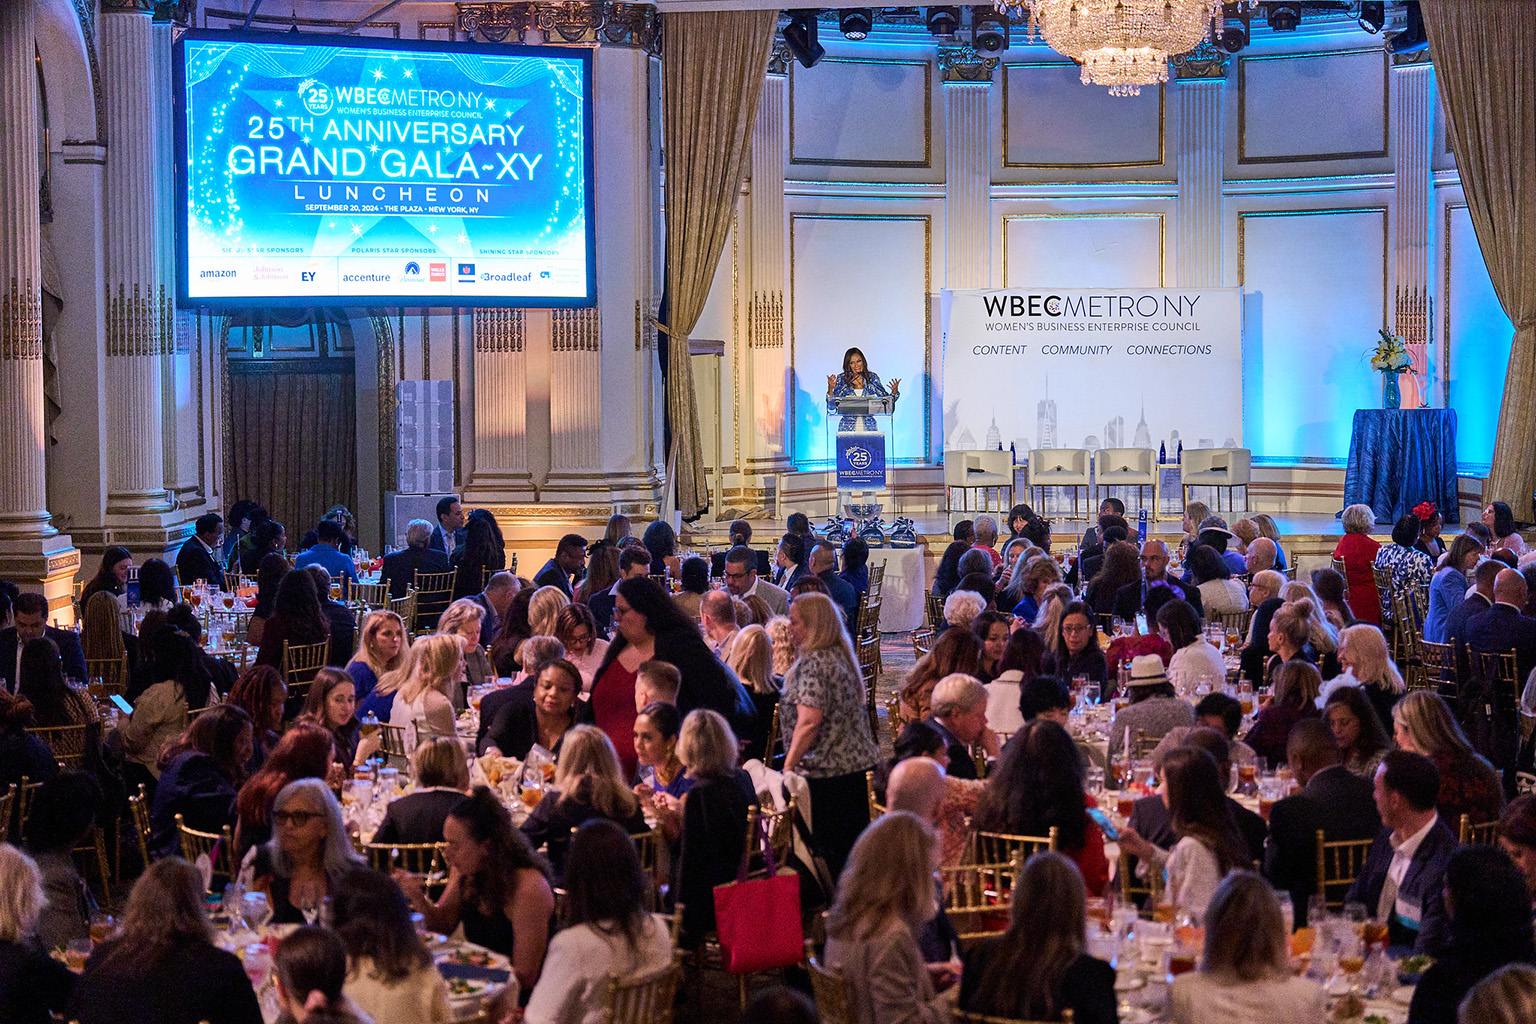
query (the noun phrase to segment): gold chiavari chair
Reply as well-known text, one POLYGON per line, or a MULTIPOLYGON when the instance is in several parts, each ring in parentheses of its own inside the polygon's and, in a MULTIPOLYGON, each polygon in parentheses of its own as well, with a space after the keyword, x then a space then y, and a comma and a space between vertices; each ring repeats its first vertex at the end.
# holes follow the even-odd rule
POLYGON ((1019 865, 1016 860, 999 864, 965 864, 941 868, 940 873, 945 911, 953 923, 962 944, 968 944, 986 937, 999 934, 1008 928, 1012 894, 1016 887, 1019 865))
POLYGON ((783 752, 782 723, 780 705, 776 702, 773 707, 770 720, 770 727, 766 736, 765 748, 762 756, 764 765, 771 768, 776 767, 776 758, 783 752))
POLYGON ((1459 831, 1459 842, 1463 845, 1496 845, 1499 832, 1499 820, 1495 820, 1479 824, 1473 824, 1469 815, 1464 813, 1460 816, 1459 831))
POLYGON ((934 634, 931 628, 913 631, 910 638, 915 657, 919 660, 927 655, 932 648, 934 634))
POLYGON ((609 975, 603 1001, 601 1019, 608 1024, 673 1024, 676 996, 682 973, 682 965, 678 958, 668 965, 642 974, 626 977, 615 974, 609 975))
POLYGON ((1132 737, 1131 754, 1133 760, 1142 760, 1149 759, 1161 740, 1161 737, 1149 736, 1142 730, 1136 730, 1132 737))
POLYGON ((429 631, 435 628, 438 617, 451 601, 456 572, 436 573, 423 573, 418 570, 414 575, 414 585, 416 597, 411 624, 413 632, 429 631))
POLYGON ((1372 569, 1373 579, 1377 592, 1384 631, 1390 628, 1393 616, 1393 608, 1391 596, 1395 588, 1390 569, 1379 566, 1373 565, 1372 569))
POLYGON ((1139 905, 1149 908, 1155 906, 1163 889, 1163 871, 1150 867, 1144 880, 1137 878, 1132 856, 1122 851, 1119 856, 1118 875, 1120 880, 1122 900, 1133 906, 1139 905))
POLYGON ((866 770, 865 774, 867 798, 869 811, 869 816, 872 821, 884 813, 886 809, 878 800, 874 782, 874 771, 866 770))
POLYGON ((132 795, 128 797, 133 826, 133 831, 143 866, 147 867, 151 863, 149 845, 152 834, 152 827, 146 791, 144 785, 140 783, 137 795, 132 795))
POLYGON ((982 831, 978 830, 972 836, 967 864, 1007 864, 1015 860, 1022 865, 1033 853, 1058 850, 1058 828, 1052 825, 1047 836, 1032 836, 982 831))
POLYGON ((351 589, 353 602, 366 607, 370 610, 380 610, 388 608, 390 604, 389 589, 388 584, 382 583, 355 583, 351 589))
POLYGON ((1331 557, 1331 567, 1345 580, 1344 589, 1344 595, 1347 600, 1348 597, 1348 578, 1346 572, 1345 560, 1339 557, 1331 557))
POLYGON ((45 727, 34 727, 26 730, 44 743, 60 766, 67 769, 80 769, 83 765, 92 726, 88 724, 45 727))
POLYGON ((12 834, 19 840, 23 837, 31 809, 31 803, 43 782, 31 782, 28 776, 23 775, 19 784, 12 784, 15 797, 13 804, 12 834))
POLYGON ((329 640, 314 644, 294 645, 284 640, 283 673, 288 690, 289 701, 302 700, 307 694, 310 683, 319 669, 324 667, 329 650, 329 640))
POLYGON ((195 863, 200 856, 208 856, 213 868, 213 879, 210 884, 209 892, 222 892, 221 877, 225 883, 235 880, 238 868, 234 862, 234 844, 231 826, 225 825, 218 834, 192 829, 185 824, 183 815, 178 813, 175 817, 176 830, 183 858, 190 863, 195 863))
POLYGON ((815 957, 808 957, 807 968, 810 975, 813 995, 823 1024, 858 1024, 858 1019, 852 1009, 853 1001, 847 981, 840 972, 826 969, 820 966, 815 957))
POLYGON ((1325 896, 1329 907, 1342 906, 1348 889, 1363 867, 1375 839, 1327 841, 1324 832, 1320 829, 1316 832, 1317 852, 1316 876, 1320 890, 1325 896))
POLYGON ((13 810, 17 799, 18 785, 13 782, 4 793, 0 793, 0 844, 9 840, 13 810))
POLYGON ((126 654, 114 658, 86 659, 86 674, 87 680, 101 679, 104 696, 125 695, 128 678, 128 668, 126 654))
POLYGON ((393 598, 389 600, 388 609, 394 612, 400 617, 408 632, 412 631, 417 601, 417 592, 413 587, 408 589, 406 594, 400 598, 393 598))
POLYGON ((936 595, 930 590, 925 595, 925 627, 931 634, 944 621, 943 614, 943 607, 944 599, 936 595))
POLYGON ((422 876, 424 885, 429 894, 440 893, 447 883, 447 870, 444 858, 446 843, 406 844, 361 844, 358 848, 373 869, 388 874, 398 869, 422 876))
POLYGON ((887 701, 887 724, 893 745, 905 724, 901 711, 901 701, 899 695, 893 694, 887 701))
POLYGON ((1455 707, 1459 691, 1456 659, 1453 645, 1420 639, 1418 645, 1421 653, 1424 671, 1419 683, 1424 688, 1436 691, 1450 706, 1455 707))
POLYGON ((1520 737, 1519 696, 1522 683, 1519 677, 1515 649, 1504 651, 1470 651, 1474 676, 1483 681, 1487 701, 1491 711, 1492 737, 1492 749, 1487 753, 1495 768, 1504 771, 1513 770, 1520 737))
POLYGON ((650 905, 648 909, 654 912, 661 909, 661 890, 665 880, 662 873, 662 864, 660 854, 661 832, 654 830, 649 830, 645 832, 632 834, 630 838, 634 842, 641 865, 650 884, 650 905))
POLYGON ((883 591, 883 579, 886 567, 884 562, 869 567, 868 574, 868 592, 870 604, 878 605, 882 599, 883 591))
MULTIPOLYGON (((765 811, 756 804, 750 806, 747 815, 746 846, 749 852, 749 864, 754 865, 760 861, 764 852, 763 843, 772 851, 775 862, 781 867, 786 864, 792 844, 796 807, 794 798, 790 797, 783 809, 765 811)), ((766 877, 766 866, 751 870, 748 877, 766 877)))
POLYGON ((407 746, 406 727, 380 723, 381 737, 380 752, 387 758, 397 758, 408 761, 413 752, 407 746))

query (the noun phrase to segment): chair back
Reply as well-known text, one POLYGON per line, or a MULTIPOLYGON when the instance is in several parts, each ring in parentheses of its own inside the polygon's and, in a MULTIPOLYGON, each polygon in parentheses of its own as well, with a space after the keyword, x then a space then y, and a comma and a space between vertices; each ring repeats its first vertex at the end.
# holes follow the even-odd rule
POLYGON ((1454 707, 1458 694, 1458 673, 1453 645, 1421 639, 1418 644, 1422 659, 1424 671, 1420 681, 1422 688, 1433 690, 1454 707))
MULTIPOLYGON (((1020 1019, 992 1016, 955 1009, 951 1015, 952 1024, 1043 1024, 1043 1022, 1028 1021, 1020 1019)), ((1061 1010, 1061 1018, 1062 1024, 1073 1024, 1075 1018, 1073 1009, 1066 1007, 1061 1010)))
MULTIPOLYGON (((747 818, 746 849, 752 854, 764 853, 763 843, 771 850, 776 864, 781 867, 786 864, 793 842, 796 805, 792 796, 781 810, 765 810, 755 805, 749 808, 747 818), (761 844, 758 838, 761 830, 765 837, 761 844)), ((766 876, 766 868, 750 872, 755 877, 766 876)))
POLYGON ((290 702, 301 701, 306 697, 309 685, 320 668, 324 667, 329 651, 329 640, 307 645, 294 645, 284 640, 283 672, 290 702))
POLYGON ((1463 845, 1496 845, 1499 834, 1499 820, 1495 820, 1479 824, 1473 824, 1469 815, 1464 813, 1460 816, 1459 831, 1459 842, 1463 845))
POLYGON ((1132 760, 1141 760, 1150 759, 1153 752, 1161 741, 1161 737, 1149 736, 1142 730, 1136 730, 1132 736, 1131 754, 1132 760))
POLYGON ((1103 486, 1155 486, 1157 479, 1156 453, 1148 448, 1104 448, 1094 453, 1095 479, 1103 486))
POLYGON ((870 603, 879 606, 883 592, 883 579, 885 571, 885 562, 868 567, 867 597, 870 603))
POLYGON ((815 958, 811 956, 806 964, 810 975, 813 995, 823 1024, 860 1024, 852 1009, 853 1001, 847 982, 840 972, 822 968, 815 958))
POLYGON ((391 598, 388 603, 388 609, 396 613, 401 619, 408 633, 414 630, 413 624, 417 600, 417 593, 414 587, 410 587, 404 596, 397 598, 391 598))
POLYGON ((1092 453, 1086 448, 1031 449, 1028 460, 1030 486, 1077 486, 1086 487, 1090 485, 1090 465, 1092 453))
POLYGON ((1249 626, 1253 613, 1253 608, 1240 611, 1207 613, 1207 621, 1215 621, 1221 624, 1224 632, 1228 635, 1236 633, 1241 637, 1246 638, 1249 626))
POLYGON ((915 658, 919 660, 927 655, 932 649, 934 637, 933 629, 914 630, 910 637, 915 658))
POLYGON ((1372 564, 1372 573, 1378 596, 1383 625, 1385 626, 1391 622, 1393 613, 1393 607, 1391 597, 1392 591, 1395 589, 1390 569, 1372 564))
POLYGON ((856 619, 856 636, 861 639, 872 637, 878 641, 881 601, 878 591, 867 591, 860 595, 856 619))
POLYGON ((1052 825, 1047 836, 1032 836, 982 831, 978 830, 973 836, 968 864, 1006 864, 1015 860, 1022 864, 1035 853, 1047 851, 1056 852, 1058 842, 1058 828, 1052 825))
POLYGON ((34 727, 26 730, 46 744, 52 755, 61 767, 68 769, 78 769, 82 767, 88 744, 91 725, 87 724, 44 727, 34 727))
POLYGON ((634 842, 641 865, 650 884, 649 909, 654 912, 660 909, 660 888, 666 881, 660 855, 660 843, 661 833, 655 830, 649 830, 641 833, 631 834, 630 838, 634 842))
POLYGON ((436 897, 447 884, 447 867, 444 859, 445 843, 410 844, 398 843, 379 844, 360 844, 358 848, 373 869, 390 875, 396 868, 422 877, 424 887, 429 896, 436 897))
POLYGON ((145 786, 141 783, 138 788, 138 793, 128 797, 137 846, 141 856, 142 865, 147 868, 150 863, 149 841, 152 833, 152 829, 149 808, 145 786))
POLYGON ((452 571, 441 573, 423 573, 418 570, 414 575, 416 598, 410 628, 414 633, 435 628, 438 617, 451 601, 456 573, 452 571))
POLYGON ((884 813, 886 809, 878 800, 874 782, 874 770, 865 770, 866 790, 870 821, 874 820, 884 813))
POLYGON ((775 758, 778 752, 783 751, 781 713, 779 703, 775 702, 771 711, 770 724, 766 739, 762 758, 764 765, 771 768, 775 766, 775 758))
POLYGON ((408 747, 406 731, 406 726, 396 726, 385 723, 380 723, 381 741, 380 751, 388 758, 399 758, 408 761, 413 752, 408 747))
POLYGON ((615 974, 609 975, 600 1018, 605 1024, 671 1024, 674 1018, 674 1005, 682 970, 681 963, 675 960, 666 966, 649 972, 625 977, 615 974))
POLYGON ((4 793, 0 793, 0 843, 8 842, 10 833, 10 825, 14 806, 16 801, 18 788, 17 784, 13 783, 6 789, 4 793))
POLYGON ((1019 862, 1013 861, 1000 864, 965 864, 940 868, 945 911, 953 923, 960 941, 966 943, 1007 931, 1010 919, 1012 894, 1016 888, 1019 862))
MULTIPOLYGON (((925 593, 925 621, 924 625, 931 638, 934 630, 943 622, 943 609, 944 599, 930 590, 925 593)), ((918 633, 914 632, 914 642, 918 633)))
POLYGON ((226 824, 219 833, 202 832, 186 826, 183 815, 179 813, 174 816, 182 857, 190 863, 196 863, 199 856, 208 856, 213 867, 213 878, 210 884, 209 892, 222 892, 223 886, 218 880, 222 877, 224 884, 233 881, 237 875, 237 867, 234 862, 234 842, 231 828, 226 824))
POLYGON ((388 608, 390 604, 389 587, 387 583, 354 583, 351 588, 352 600, 356 603, 364 605, 370 610, 380 610, 388 608))
POLYGON ((1374 839, 1327 841, 1322 829, 1316 831, 1316 875, 1319 889, 1325 896, 1329 907, 1342 906, 1348 889, 1364 866, 1374 839))
POLYGON ((1146 880, 1137 878, 1130 855, 1122 851, 1119 856, 1118 874, 1121 884, 1121 894, 1125 902, 1133 906, 1141 905, 1150 908, 1156 905, 1163 888, 1163 872, 1154 868, 1148 869, 1146 880))
POLYGON ((31 782, 29 777, 24 775, 18 784, 13 784, 12 789, 15 796, 13 804, 12 833, 19 842, 24 836, 31 809, 31 804, 43 782, 31 782))
POLYGON ((1348 578, 1346 574, 1346 567, 1344 559, 1336 556, 1331 557, 1331 566, 1344 580, 1344 593, 1346 600, 1348 596, 1348 578))
POLYGON ((103 696, 125 695, 128 678, 128 670, 126 654, 114 658, 86 659, 86 680, 100 679, 103 689, 103 696))

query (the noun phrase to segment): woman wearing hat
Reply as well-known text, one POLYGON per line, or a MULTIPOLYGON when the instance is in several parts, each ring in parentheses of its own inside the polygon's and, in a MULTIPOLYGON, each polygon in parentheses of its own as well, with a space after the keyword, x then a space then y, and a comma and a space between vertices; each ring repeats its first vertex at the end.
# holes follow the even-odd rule
POLYGON ((1113 760, 1121 750, 1133 743, 1138 732, 1147 739, 1158 740, 1175 727, 1192 727, 1195 722, 1194 709, 1188 702, 1178 698, 1166 672, 1162 659, 1154 654, 1137 656, 1133 659, 1127 694, 1131 703, 1116 714, 1111 727, 1108 749, 1109 757, 1113 760))

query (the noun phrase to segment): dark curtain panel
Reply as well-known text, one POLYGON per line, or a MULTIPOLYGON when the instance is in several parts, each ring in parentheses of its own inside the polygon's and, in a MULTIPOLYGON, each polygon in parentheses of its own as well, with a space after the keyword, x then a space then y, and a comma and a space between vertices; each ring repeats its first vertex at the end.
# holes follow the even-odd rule
POLYGON ((289 553, 296 551, 304 534, 314 527, 326 510, 339 501, 355 509, 357 496, 355 376, 349 364, 344 372, 289 372, 292 362, 277 372, 270 364, 232 360, 229 367, 231 420, 230 457, 232 473, 225 492, 261 502, 287 530, 289 553))

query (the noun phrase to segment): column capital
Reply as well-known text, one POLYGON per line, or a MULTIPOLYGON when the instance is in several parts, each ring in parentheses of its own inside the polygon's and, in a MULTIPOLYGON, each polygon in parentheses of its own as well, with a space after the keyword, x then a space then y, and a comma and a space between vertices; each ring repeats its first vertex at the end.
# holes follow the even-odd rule
POLYGON ((100 5, 101 14, 128 14, 151 15, 155 21, 170 22, 184 26, 193 24, 196 11, 196 0, 101 0, 100 5))
POLYGON ((1225 80, 1230 59, 1227 53, 1211 44, 1208 40, 1202 40, 1195 48, 1187 53, 1173 56, 1171 62, 1174 68, 1176 77, 1179 81, 1200 80, 1225 80))
POLYGON ((787 76, 789 63, 791 56, 788 46, 779 35, 775 37, 770 54, 766 72, 770 76, 787 76))
POLYGON ((990 84, 994 73, 1000 62, 998 58, 983 55, 968 43, 956 46, 939 46, 937 60, 944 84, 990 84))
POLYGON ((502 42, 515 34, 517 42, 527 42, 530 31, 537 33, 545 44, 573 44, 630 47, 658 55, 661 37, 656 8, 649 4, 609 2, 505 2, 490 0, 457 4, 456 28, 474 38, 492 42, 502 42))
POLYGON ((1402 69, 1420 67, 1433 67, 1431 50, 1427 47, 1414 51, 1391 54, 1391 62, 1394 69, 1402 69))

